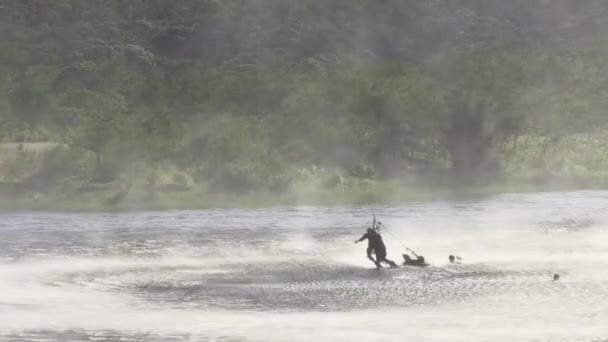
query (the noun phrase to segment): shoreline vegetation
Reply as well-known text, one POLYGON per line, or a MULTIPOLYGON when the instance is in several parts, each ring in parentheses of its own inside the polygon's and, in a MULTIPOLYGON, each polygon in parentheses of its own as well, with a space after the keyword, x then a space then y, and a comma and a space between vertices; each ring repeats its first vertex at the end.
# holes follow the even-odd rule
POLYGON ((258 208, 325 205, 366 205, 440 200, 469 200, 510 193, 553 192, 587 190, 608 190, 608 162, 608 130, 601 128, 588 133, 571 135, 549 145, 546 138, 525 136, 519 138, 517 149, 501 160, 500 173, 484 184, 455 184, 448 168, 444 173, 430 172, 425 175, 420 172, 412 172, 410 178, 372 179, 352 176, 345 170, 314 167, 297 170, 283 188, 252 188, 247 191, 237 188, 230 192, 213 187, 203 178, 196 178, 191 169, 180 169, 171 164, 155 166, 131 164, 114 177, 92 177, 97 174, 95 155, 89 153, 82 162, 80 176, 74 177, 73 148, 60 144, 42 143, 0 143, 0 212, 19 211, 57 211, 80 212, 87 211, 104 212, 233 208, 258 208))
POLYGON ((560 180, 539 184, 528 182, 497 184, 485 187, 440 189, 406 186, 398 182, 382 181, 346 189, 314 189, 286 192, 281 194, 264 191, 236 194, 213 194, 200 189, 193 189, 181 192, 159 193, 151 197, 147 192, 136 192, 126 195, 121 200, 117 200, 118 195, 113 192, 94 192, 83 194, 62 195, 58 194, 35 194, 31 196, 0 197, 0 212, 34 211, 45 212, 116 212, 184 210, 235 209, 258 209, 282 207, 317 206, 358 206, 392 204, 404 204, 410 202, 443 201, 461 201, 483 199, 495 196, 516 193, 564 192, 577 191, 595 191, 608 190, 608 182, 595 179, 575 177, 565 177, 560 180))
POLYGON ((224 208, 308 205, 362 204, 467 198, 513 192, 608 188, 608 66, 608 38, 596 32, 608 32, 608 10, 603 1, 575 5, 569 0, 546 2, 462 1, 263 0, 259 1, 184 0, 180 1, 104 1, 59 0, 53 1, 8 1, 0 9, 3 37, 0 58, 0 210, 114 210, 224 208))

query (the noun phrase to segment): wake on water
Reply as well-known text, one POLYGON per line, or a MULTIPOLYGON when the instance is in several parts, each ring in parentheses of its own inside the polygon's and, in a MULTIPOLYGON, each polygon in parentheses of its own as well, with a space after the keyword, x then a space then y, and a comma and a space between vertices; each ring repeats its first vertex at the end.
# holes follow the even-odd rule
POLYGON ((608 340, 608 235, 607 192, 576 192, 527 195, 505 195, 482 201, 441 202, 380 206, 372 208, 396 237, 385 236, 390 258, 398 261, 403 250, 398 239, 425 256, 430 268, 405 267, 391 270, 375 270, 365 256, 365 246, 353 244, 369 223, 369 208, 342 207, 328 208, 307 207, 258 210, 229 210, 107 214, 7 213, 0 216, 0 340, 32 341, 149 340, 153 341, 214 340, 237 341, 415 341, 608 340), (449 254, 462 255, 464 264, 449 264, 449 254), (562 275, 560 281, 551 281, 554 273, 562 275))

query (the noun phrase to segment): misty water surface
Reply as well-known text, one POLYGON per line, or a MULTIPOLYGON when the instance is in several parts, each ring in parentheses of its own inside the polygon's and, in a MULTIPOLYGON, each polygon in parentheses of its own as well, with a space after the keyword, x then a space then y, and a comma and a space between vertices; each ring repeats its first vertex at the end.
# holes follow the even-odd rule
POLYGON ((219 210, 122 213, 4 213, 0 215, 0 340, 131 341, 358 341, 535 341, 608 340, 608 192, 574 192, 524 195, 503 195, 483 200, 415 203, 369 207, 311 207, 247 210, 219 210), (365 257, 365 245, 353 243, 370 223, 372 209, 396 238, 384 231, 391 259, 401 259, 401 241, 425 256, 432 266, 426 269, 410 268, 376 271, 365 257), (464 257, 462 265, 448 265, 449 253, 464 257), (551 282, 554 272, 561 274, 560 282, 551 282))

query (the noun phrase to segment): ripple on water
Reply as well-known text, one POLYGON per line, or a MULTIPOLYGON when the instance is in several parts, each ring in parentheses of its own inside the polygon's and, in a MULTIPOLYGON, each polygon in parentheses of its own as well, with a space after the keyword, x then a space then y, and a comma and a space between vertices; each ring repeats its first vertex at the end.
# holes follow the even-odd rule
MULTIPOLYGON (((421 268, 409 267, 379 270, 335 264, 324 264, 315 259, 297 263, 226 264, 223 269, 205 269, 177 266, 128 268, 103 272, 67 274, 62 276, 63 282, 85 286, 95 286, 106 291, 131 294, 147 303, 170 306, 175 308, 192 307, 243 310, 286 311, 343 311, 389 307, 435 306, 450 303, 466 301, 471 298, 517 293, 548 297, 564 295, 559 286, 547 280, 548 270, 501 270, 484 265, 465 265, 421 268)), ((567 291, 577 290, 580 296, 588 293, 596 297, 606 292, 570 284, 567 291)))
MULTIPOLYGON (((517 339, 541 340, 538 330, 551 331, 551 340, 575 340, 579 336, 605 336, 608 317, 608 277, 605 259, 608 254, 606 193, 578 192, 528 195, 514 194, 475 200, 375 206, 373 210, 396 236, 422 250, 432 264, 434 256, 443 260, 451 253, 464 256, 469 265, 436 265, 423 269, 410 267, 392 270, 373 270, 362 255, 364 247, 351 244, 370 222, 369 208, 345 207, 322 207, 103 214, 16 213, 0 215, 0 312, 6 320, 20 316, 20 321, 0 322, 0 340, 33 341, 159 341, 206 340, 190 330, 198 328, 199 315, 224 313, 216 323, 221 334, 234 335, 227 328, 238 324, 240 318, 251 319, 240 326, 239 336, 246 336, 257 323, 268 324, 255 316, 282 318, 282 328, 304 334, 312 340, 330 340, 345 333, 348 326, 362 324, 357 333, 381 332, 382 341, 411 332, 409 336, 428 337, 440 330, 446 335, 474 333, 481 340, 511 340, 511 326, 527 326, 517 339), (190 320, 185 333, 161 335, 156 324, 177 314, 190 320), (66 318, 59 327, 35 322, 43 316, 54 312, 58 304, 66 318), (107 315, 104 322, 84 319, 99 304, 107 315), (153 316, 153 323, 137 321, 140 311, 153 316), (369 313, 389 320, 391 324, 368 319, 369 313), (556 271, 563 275, 559 282, 550 281, 556 271), (117 323, 112 319, 115 312, 125 321, 117 323), (405 317, 412 324, 396 326, 405 317), (14 329, 24 324, 35 329, 14 329), (307 318, 293 321, 290 316, 307 318), (324 330, 316 331, 322 321, 324 330)), ((386 236, 390 254, 400 242, 386 236)), ((213 341, 238 341, 233 336, 213 341)))

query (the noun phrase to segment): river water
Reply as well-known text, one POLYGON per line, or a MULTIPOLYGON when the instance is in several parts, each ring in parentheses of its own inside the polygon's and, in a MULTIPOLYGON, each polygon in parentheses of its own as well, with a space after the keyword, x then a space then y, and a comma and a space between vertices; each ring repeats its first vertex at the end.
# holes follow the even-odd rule
POLYGON ((224 210, 110 213, 0 213, 0 341, 427 341, 600 341, 608 339, 608 192, 571 192, 533 194, 507 194, 480 200, 411 203, 368 207, 307 207, 246 210, 224 210), (431 267, 375 270, 365 256, 365 244, 354 244, 370 223, 372 210, 388 229, 383 232, 390 259, 401 260, 402 243, 424 255, 431 267), (450 253, 462 257, 462 264, 448 264, 450 253), (557 283, 551 280, 556 272, 562 277, 557 283))

